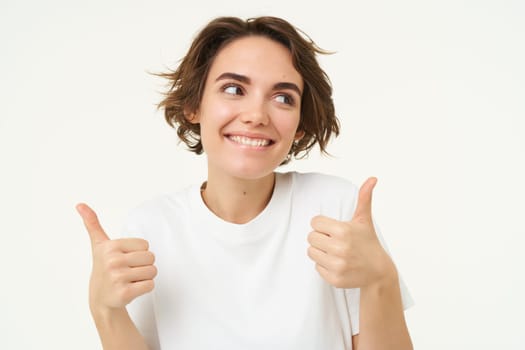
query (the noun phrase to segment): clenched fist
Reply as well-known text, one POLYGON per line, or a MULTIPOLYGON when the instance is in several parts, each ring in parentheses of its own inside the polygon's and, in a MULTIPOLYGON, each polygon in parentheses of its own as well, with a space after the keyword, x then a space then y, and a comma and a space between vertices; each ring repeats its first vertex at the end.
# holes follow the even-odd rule
POLYGON ((94 211, 85 204, 79 204, 75 207, 82 218, 91 240, 93 262, 90 283, 89 299, 91 312, 119 308, 123 308, 135 298, 153 290, 154 286, 153 280, 157 273, 154 263, 155 258, 153 253, 149 251, 149 245, 147 241, 139 238, 131 238, 111 240, 103 230, 94 211))
POLYGON ((316 264, 316 268, 323 279, 337 288, 362 288, 395 277, 397 273, 393 262, 380 243, 373 225, 371 209, 372 197, 372 191, 377 182, 377 178, 369 178, 360 188, 357 206, 352 220, 348 222, 340 221, 323 216, 316 216, 311 221, 311 226, 313 230, 308 237, 309 246, 308 255, 316 264))

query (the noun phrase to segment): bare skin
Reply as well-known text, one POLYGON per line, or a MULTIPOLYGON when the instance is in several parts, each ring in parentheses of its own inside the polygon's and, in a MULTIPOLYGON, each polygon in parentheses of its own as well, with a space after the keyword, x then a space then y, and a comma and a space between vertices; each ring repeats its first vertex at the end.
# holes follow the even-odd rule
POLYGON ((229 222, 240 224, 248 222, 260 213, 265 207, 269 201, 273 190, 274 182, 274 175, 272 174, 263 179, 255 181, 251 180, 240 181, 228 177, 222 178, 210 177, 206 185, 206 189, 202 192, 203 199, 207 206, 218 216, 229 222))

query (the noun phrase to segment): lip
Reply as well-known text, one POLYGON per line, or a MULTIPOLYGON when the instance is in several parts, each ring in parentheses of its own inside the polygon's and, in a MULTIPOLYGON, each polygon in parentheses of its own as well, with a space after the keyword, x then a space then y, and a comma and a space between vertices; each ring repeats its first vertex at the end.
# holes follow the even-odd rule
POLYGON ((274 140, 266 135, 258 133, 242 132, 231 132, 229 133, 225 133, 224 136, 227 141, 231 143, 237 147, 240 147, 245 149, 262 150, 267 149, 271 147, 275 144, 274 140), (231 139, 232 136, 243 137, 254 139, 267 140, 270 142, 265 146, 255 146, 242 144, 235 141, 231 139))

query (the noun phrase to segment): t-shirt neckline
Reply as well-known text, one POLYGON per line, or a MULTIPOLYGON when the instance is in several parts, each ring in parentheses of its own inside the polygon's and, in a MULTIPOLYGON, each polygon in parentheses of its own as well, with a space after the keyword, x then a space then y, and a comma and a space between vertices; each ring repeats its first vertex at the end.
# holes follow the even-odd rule
POLYGON ((211 234, 230 241, 237 242, 246 242, 256 240, 270 232, 272 229, 272 222, 280 222, 283 215, 288 215, 289 209, 286 204, 291 199, 291 177, 289 173, 281 173, 275 172, 275 180, 274 187, 271 198, 263 210, 251 220, 246 223, 240 224, 229 222, 221 218, 211 211, 206 205, 201 195, 201 185, 195 185, 190 191, 190 200, 191 206, 197 215, 195 217, 199 218, 199 222, 195 223, 201 228, 196 232, 202 232, 203 229, 211 234))

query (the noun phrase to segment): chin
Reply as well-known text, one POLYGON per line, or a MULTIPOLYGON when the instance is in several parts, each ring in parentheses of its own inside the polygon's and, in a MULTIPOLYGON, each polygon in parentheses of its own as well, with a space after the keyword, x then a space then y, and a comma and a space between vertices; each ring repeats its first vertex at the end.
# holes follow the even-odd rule
POLYGON ((260 162, 246 162, 238 163, 229 169, 232 176, 248 180, 258 180, 266 177, 272 174, 277 168, 281 162, 274 164, 263 164, 259 161, 260 162))
POLYGON ((213 173, 220 177, 225 175, 234 178, 249 180, 257 180, 262 179, 272 174, 280 165, 284 159, 285 155, 281 157, 274 155, 270 157, 268 156, 249 157, 234 155, 229 155, 225 157, 211 157, 208 153, 208 169, 213 173))
POLYGON ((264 169, 266 170, 260 169, 248 169, 238 170, 233 172, 232 175, 240 179, 251 180, 258 180, 266 177, 274 173, 275 168, 271 168, 273 169, 264 169))

